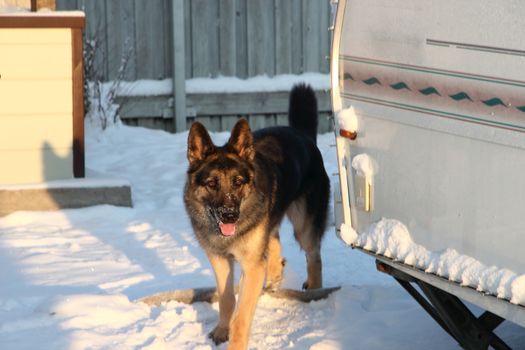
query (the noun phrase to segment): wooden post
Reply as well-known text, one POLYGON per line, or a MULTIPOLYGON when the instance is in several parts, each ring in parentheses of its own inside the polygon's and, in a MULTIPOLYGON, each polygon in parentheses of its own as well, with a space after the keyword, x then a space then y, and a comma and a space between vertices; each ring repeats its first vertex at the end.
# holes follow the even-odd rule
POLYGON ((84 119, 84 93, 83 50, 83 37, 84 21, 82 21, 82 26, 79 28, 72 28, 72 54, 73 80, 72 84, 73 92, 73 172, 75 178, 85 178, 85 148, 84 119))
POLYGON ((173 118, 174 132, 180 132, 186 130, 186 102, 185 79, 185 35, 184 12, 184 0, 173 0, 172 6, 173 32, 173 105, 174 113, 173 118))
POLYGON ((53 11, 56 10, 56 0, 31 0, 30 3, 30 11, 33 12, 37 12, 39 9, 44 8, 48 9, 53 11))

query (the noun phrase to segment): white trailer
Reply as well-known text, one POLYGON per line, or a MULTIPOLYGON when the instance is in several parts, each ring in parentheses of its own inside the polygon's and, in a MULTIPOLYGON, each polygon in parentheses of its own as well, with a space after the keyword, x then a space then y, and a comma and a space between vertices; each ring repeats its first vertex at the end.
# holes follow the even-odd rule
POLYGON ((493 331, 504 319, 525 326, 525 98, 525 2, 518 0, 485 1, 481 2, 449 0, 338 0, 331 56, 332 102, 337 121, 335 130, 339 167, 340 192, 336 197, 336 227, 341 238, 354 247, 376 258, 378 269, 392 275, 431 315, 452 336, 466 349, 509 348, 493 331), (372 237, 383 217, 405 226, 411 241, 400 243, 383 231, 381 237, 372 237), (464 305, 463 300, 487 310, 478 318, 464 305))

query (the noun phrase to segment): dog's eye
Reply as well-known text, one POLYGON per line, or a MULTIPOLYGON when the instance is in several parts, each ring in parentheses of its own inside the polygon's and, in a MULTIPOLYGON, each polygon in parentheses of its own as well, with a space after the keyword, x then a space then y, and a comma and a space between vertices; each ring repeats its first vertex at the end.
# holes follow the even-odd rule
POLYGON ((218 184, 216 179, 210 179, 206 181, 206 186, 211 189, 215 189, 216 188, 218 184))
POLYGON ((233 179, 233 186, 235 187, 239 187, 245 183, 245 181, 243 177, 239 176, 238 176, 233 179))

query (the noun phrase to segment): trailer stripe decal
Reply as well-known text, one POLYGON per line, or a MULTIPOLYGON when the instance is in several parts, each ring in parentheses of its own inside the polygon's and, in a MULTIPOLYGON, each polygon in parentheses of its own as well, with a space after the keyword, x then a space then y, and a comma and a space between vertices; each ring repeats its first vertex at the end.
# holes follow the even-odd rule
MULTIPOLYGON (((495 121, 491 121, 477 117, 433 109, 412 105, 385 100, 364 96, 348 93, 342 93, 343 97, 381 105, 403 109, 413 111, 421 112, 427 114, 453 119, 465 121, 483 125, 489 125, 505 129, 525 132, 525 127, 513 124, 495 121)), ((522 112, 525 112, 525 106, 520 108, 523 108, 522 112)))
POLYGON ((439 96, 441 96, 441 94, 433 87, 427 87, 427 88, 419 90, 418 91, 422 94, 426 96, 433 94, 435 94, 439 96))
POLYGON ((466 99, 470 101, 474 101, 472 99, 467 93, 463 92, 459 92, 459 93, 451 95, 449 95, 449 97, 456 101, 460 101, 466 99))
POLYGON ((399 83, 391 84, 390 87, 395 90, 399 90, 403 89, 412 90, 403 82, 397 82, 399 83))
MULTIPOLYGON (((499 97, 494 97, 486 100, 481 100, 485 105, 490 107, 501 106, 508 107, 499 97)), ((448 96, 455 101, 468 100, 472 102, 476 102, 465 92, 462 91, 448 96)), ((422 95, 428 96, 434 94, 440 96, 442 96, 436 88, 430 86, 426 88, 418 90, 422 95)), ((412 91, 412 89, 404 82, 400 82, 388 85, 393 89, 396 90, 402 90, 404 89, 412 91)), ((375 77, 371 77, 367 79, 361 81, 368 85, 383 85, 379 79, 375 77)), ((354 80, 351 74, 345 72, 345 80, 354 80)), ((525 106, 515 107, 515 108, 522 112, 525 112, 525 106)))
POLYGON ((447 76, 479 81, 489 82, 491 83, 508 85, 520 87, 525 87, 525 82, 521 81, 506 79, 480 75, 476 75, 462 72, 451 71, 427 67, 384 61, 345 55, 340 55, 339 57, 341 61, 357 62, 386 67, 395 68, 406 70, 447 76))

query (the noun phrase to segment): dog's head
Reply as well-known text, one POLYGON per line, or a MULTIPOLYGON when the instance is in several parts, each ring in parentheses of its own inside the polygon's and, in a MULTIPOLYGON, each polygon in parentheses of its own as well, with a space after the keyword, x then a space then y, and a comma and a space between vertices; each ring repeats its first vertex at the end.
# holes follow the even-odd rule
POLYGON ((189 132, 188 141, 187 157, 189 162, 188 177, 185 197, 186 205, 194 221, 200 221, 199 224, 207 231, 212 231, 224 237, 234 236, 239 230, 239 222, 242 206, 252 190, 254 177, 253 161, 255 156, 252 133, 246 120, 242 119, 237 122, 232 131, 229 141, 223 146, 214 145, 205 127, 197 122, 193 123, 189 132))

